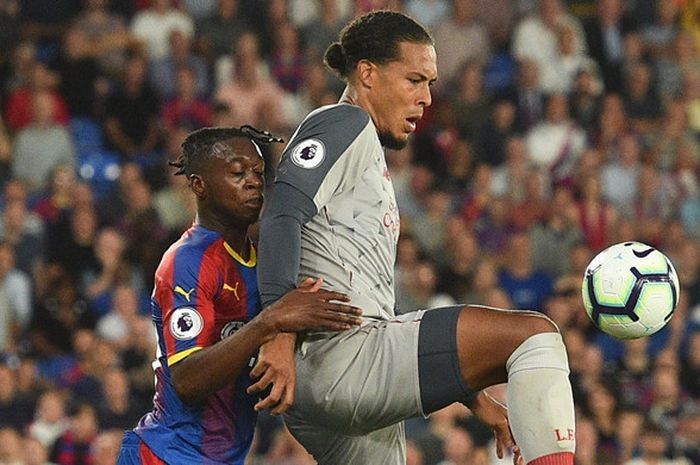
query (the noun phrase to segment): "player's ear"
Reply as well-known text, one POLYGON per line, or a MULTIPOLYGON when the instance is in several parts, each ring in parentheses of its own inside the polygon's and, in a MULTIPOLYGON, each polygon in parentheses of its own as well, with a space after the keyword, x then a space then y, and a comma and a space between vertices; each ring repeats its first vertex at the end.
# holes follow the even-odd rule
POLYGON ((371 88, 377 71, 376 67, 370 60, 363 59, 358 62, 356 66, 356 73, 357 79, 363 87, 371 88))
POLYGON ((207 191, 207 187, 205 182, 201 175, 197 174, 190 174, 189 181, 190 187, 193 192, 197 197, 201 198, 205 198, 207 191))

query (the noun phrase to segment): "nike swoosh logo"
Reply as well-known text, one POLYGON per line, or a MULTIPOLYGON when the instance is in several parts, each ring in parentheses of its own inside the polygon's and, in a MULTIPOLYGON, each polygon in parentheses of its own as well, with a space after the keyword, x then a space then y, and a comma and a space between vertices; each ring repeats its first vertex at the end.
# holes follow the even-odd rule
POLYGON ((639 258, 643 258, 647 256, 655 250, 656 249, 651 248, 641 251, 639 251, 633 250, 634 255, 639 258))

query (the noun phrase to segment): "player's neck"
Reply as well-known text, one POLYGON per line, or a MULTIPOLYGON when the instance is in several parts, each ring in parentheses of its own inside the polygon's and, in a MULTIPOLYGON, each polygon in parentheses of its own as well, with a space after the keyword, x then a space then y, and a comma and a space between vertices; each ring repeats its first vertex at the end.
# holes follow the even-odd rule
POLYGON ((196 223, 200 225, 204 228, 213 231, 218 232, 229 246, 245 260, 249 259, 248 234, 248 226, 238 225, 207 216, 197 215, 196 223))
POLYGON ((339 103, 344 103, 357 106, 365 110, 371 117, 376 126, 376 122, 374 115, 373 107, 371 103, 366 94, 364 94, 353 86, 347 85, 343 93, 340 98, 339 103))

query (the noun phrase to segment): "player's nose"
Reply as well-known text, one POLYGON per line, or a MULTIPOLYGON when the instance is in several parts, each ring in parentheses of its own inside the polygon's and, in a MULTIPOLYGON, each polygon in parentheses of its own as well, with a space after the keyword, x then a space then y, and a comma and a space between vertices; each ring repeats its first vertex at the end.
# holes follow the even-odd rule
POLYGON ((249 173, 246 177, 246 187, 252 189, 261 189, 264 185, 264 177, 262 174, 254 173, 249 173))
POLYGON ((422 108, 429 107, 432 103, 432 99, 431 90, 430 86, 428 82, 424 82, 418 95, 418 99, 417 104, 422 108))

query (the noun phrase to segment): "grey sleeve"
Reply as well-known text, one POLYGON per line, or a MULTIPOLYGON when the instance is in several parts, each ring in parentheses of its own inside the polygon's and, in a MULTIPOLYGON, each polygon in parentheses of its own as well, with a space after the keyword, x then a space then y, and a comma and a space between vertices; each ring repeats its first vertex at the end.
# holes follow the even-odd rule
POLYGON ((345 104, 341 104, 309 116, 302 124, 284 151, 276 173, 275 185, 282 182, 291 185, 313 200, 322 185, 327 182, 326 175, 346 151, 356 140, 369 121, 369 115, 363 110, 358 107, 345 104))
POLYGON ((295 288, 300 264, 301 228, 317 212, 313 201, 297 189, 286 183, 276 183, 272 199, 279 200, 269 202, 262 220, 260 232, 258 265, 257 269, 260 293, 263 307, 272 304, 290 290, 295 288))
POLYGON ((302 124, 283 153, 278 169, 271 198, 267 200, 262 219, 259 240, 259 251, 257 271, 259 288, 263 306, 270 305, 291 289, 296 288, 300 263, 302 226, 318 213, 319 208, 314 199, 330 170, 369 122, 369 116, 360 108, 348 105, 338 105, 310 115, 302 124))

